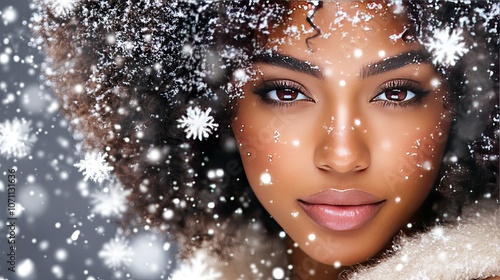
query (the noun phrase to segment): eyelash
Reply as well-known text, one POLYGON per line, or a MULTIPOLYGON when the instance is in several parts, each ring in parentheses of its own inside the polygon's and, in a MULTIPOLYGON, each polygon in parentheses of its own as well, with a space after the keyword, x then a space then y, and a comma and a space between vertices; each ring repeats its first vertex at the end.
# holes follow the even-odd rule
MULTIPOLYGON (((424 97, 428 95, 431 91, 424 89, 417 81, 402 79, 400 80, 391 80, 383 84, 377 90, 377 94, 369 101, 380 103, 383 107, 395 108, 399 107, 401 108, 421 104, 424 97), (414 92, 415 96, 410 101, 401 101, 375 100, 379 96, 390 90, 401 90, 414 92)), ((256 87, 252 90, 254 94, 258 95, 263 103, 278 107, 288 107, 293 106, 294 103, 302 101, 309 101, 316 102, 305 93, 307 91, 299 84, 293 81, 287 80, 272 80, 270 81, 266 81, 256 87), (277 101, 269 98, 268 95, 271 91, 280 90, 287 90, 287 89, 299 92, 300 93, 307 97, 307 100, 301 100, 285 102, 286 101, 277 101)))
POLYGON ((401 80, 391 80, 382 85, 378 88, 377 93, 369 102, 379 102, 383 106, 392 108, 399 107, 403 108, 409 106, 421 104, 422 100, 431 92, 423 88, 418 82, 410 80, 403 79, 401 80), (392 90, 399 90, 410 91, 414 93, 415 97, 408 101, 399 101, 375 100, 375 98, 381 95, 385 92, 392 90))
POLYGON ((314 102, 315 101, 303 92, 307 92, 306 91, 303 86, 293 81, 287 80, 273 80, 269 81, 266 81, 254 88, 253 91, 254 94, 258 95, 262 102, 273 106, 282 107, 286 108, 292 106, 294 103, 302 101, 310 101, 314 102), (284 101, 278 101, 271 99, 267 96, 271 91, 278 90, 286 90, 290 89, 304 95, 308 99, 304 100, 299 100, 286 102, 284 101))

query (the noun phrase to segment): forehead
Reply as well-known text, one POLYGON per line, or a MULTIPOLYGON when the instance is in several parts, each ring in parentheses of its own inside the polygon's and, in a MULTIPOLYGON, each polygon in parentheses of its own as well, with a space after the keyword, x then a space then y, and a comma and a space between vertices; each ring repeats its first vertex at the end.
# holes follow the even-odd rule
POLYGON ((279 52, 307 52, 319 55, 324 52, 331 56, 333 50, 344 57, 356 56, 365 53, 371 52, 375 56, 383 54, 396 54, 409 43, 403 41, 402 36, 409 26, 406 15, 399 6, 389 5, 382 1, 338 1, 334 2, 323 2, 321 6, 305 2, 291 2, 290 11, 285 17, 283 24, 271 32, 266 47, 279 52))
POLYGON ((303 2, 299 1, 290 3, 290 11, 285 19, 290 24, 294 23, 303 24, 308 23, 308 17, 315 25, 321 25, 327 31, 347 30, 354 26, 354 29, 363 28, 367 30, 377 27, 386 27, 393 21, 398 21, 402 22, 406 21, 403 5, 389 4, 383 1, 324 1, 317 4, 312 4, 308 2, 303 2))

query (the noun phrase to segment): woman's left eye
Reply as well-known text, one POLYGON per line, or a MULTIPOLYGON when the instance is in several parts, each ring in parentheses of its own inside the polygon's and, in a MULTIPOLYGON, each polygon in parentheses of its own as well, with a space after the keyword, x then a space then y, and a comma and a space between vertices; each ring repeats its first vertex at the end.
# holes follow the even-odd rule
POLYGON ((391 106, 389 107, 397 106, 402 107, 419 104, 423 99, 426 96, 430 93, 430 91, 422 87, 420 83, 410 80, 392 80, 382 85, 377 91, 379 93, 371 99, 371 102, 380 102, 384 106, 391 106))
POLYGON ((395 102, 406 102, 411 100, 415 98, 416 94, 412 91, 407 89, 387 89, 380 93, 374 98, 371 100, 375 101, 379 101, 378 100, 382 101, 395 102))

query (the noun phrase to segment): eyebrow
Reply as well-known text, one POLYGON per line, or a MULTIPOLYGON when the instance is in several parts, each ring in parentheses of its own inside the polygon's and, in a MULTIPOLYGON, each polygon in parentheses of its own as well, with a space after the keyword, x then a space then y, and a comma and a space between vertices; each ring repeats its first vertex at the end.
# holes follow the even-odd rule
MULTIPOLYGON (((360 74, 361 79, 364 79, 400 68, 411 64, 415 64, 423 62, 430 63, 430 54, 422 50, 413 50, 415 51, 404 52, 394 56, 388 57, 376 62, 368 64, 361 69, 360 74)), ((319 79, 325 79, 319 67, 310 62, 301 60, 294 57, 276 53, 263 53, 265 54, 260 54, 254 57, 253 62, 256 63, 263 63, 310 75, 319 79)))
POLYGON ((305 61, 289 56, 277 53, 266 53, 257 55, 253 60, 254 63, 265 63, 271 65, 280 67, 309 75, 319 79, 323 79, 324 77, 319 67, 307 61, 305 61))
POLYGON ((367 65, 361 69, 360 75, 361 79, 365 79, 369 77, 377 75, 403 67, 412 64, 417 64, 423 62, 430 63, 430 54, 422 50, 414 50, 416 51, 404 52, 395 56, 385 58, 381 60, 367 65))

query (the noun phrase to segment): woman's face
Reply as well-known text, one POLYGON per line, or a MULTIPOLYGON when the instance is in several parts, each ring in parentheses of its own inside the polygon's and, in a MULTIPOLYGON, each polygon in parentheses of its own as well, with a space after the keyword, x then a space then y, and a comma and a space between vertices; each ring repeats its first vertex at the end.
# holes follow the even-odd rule
POLYGON ((314 23, 322 31, 321 36, 306 40, 315 34, 307 20, 307 6, 295 3, 290 17, 281 28, 273 30, 265 47, 270 52, 255 59, 253 78, 243 86, 245 96, 238 101, 238 108, 233 124, 246 174, 253 190, 264 207, 306 254, 322 263, 348 265, 364 261, 378 253, 400 229, 406 227, 431 190, 439 168, 449 129, 449 116, 443 106, 446 89, 441 78, 427 59, 420 44, 404 42, 401 37, 405 30, 405 17, 394 13, 382 3, 343 1, 339 3, 326 2, 314 15, 314 23))

